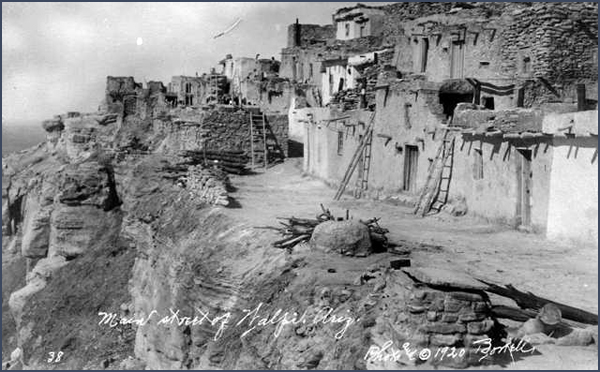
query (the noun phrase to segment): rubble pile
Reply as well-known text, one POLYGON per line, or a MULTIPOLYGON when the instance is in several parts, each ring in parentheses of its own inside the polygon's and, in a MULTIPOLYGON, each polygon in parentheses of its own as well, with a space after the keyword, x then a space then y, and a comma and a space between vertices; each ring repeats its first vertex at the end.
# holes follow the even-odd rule
POLYGON ((187 176, 179 179, 179 184, 186 187, 189 191, 193 199, 213 205, 229 206, 229 198, 227 190, 229 183, 229 178, 225 172, 214 168, 207 168, 199 166, 192 166, 188 168, 187 176))

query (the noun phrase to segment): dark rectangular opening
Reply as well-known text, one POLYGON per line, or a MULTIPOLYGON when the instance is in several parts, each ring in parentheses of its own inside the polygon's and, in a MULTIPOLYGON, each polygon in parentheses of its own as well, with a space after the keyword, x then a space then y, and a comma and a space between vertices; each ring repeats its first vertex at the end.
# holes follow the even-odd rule
POLYGON ((417 146, 410 145, 406 145, 405 148, 404 173, 404 182, 403 187, 404 191, 416 191, 416 181, 417 175, 418 157, 419 151, 417 146))
POLYGON ((422 73, 426 72, 428 55, 429 43, 429 42, 428 38, 423 38, 421 41, 420 65, 420 72, 422 73))

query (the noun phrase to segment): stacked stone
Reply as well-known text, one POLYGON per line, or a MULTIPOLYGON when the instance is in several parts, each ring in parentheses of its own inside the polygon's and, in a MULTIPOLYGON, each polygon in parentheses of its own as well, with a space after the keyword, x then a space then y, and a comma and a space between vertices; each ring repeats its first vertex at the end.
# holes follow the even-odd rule
POLYGON ((186 182, 186 186, 193 198, 205 203, 213 205, 218 205, 227 206, 229 203, 229 197, 227 191, 227 186, 229 182, 226 172, 216 169, 205 168, 200 165, 189 167, 186 182))
POLYGON ((552 82, 557 81, 566 81, 580 79, 597 79, 597 64, 594 60, 597 49, 597 38, 598 34, 597 23, 598 10, 597 3, 537 3, 530 7, 523 8, 513 12, 513 21, 502 31, 503 43, 501 50, 504 63, 502 68, 508 73, 513 73, 519 69, 519 58, 523 58, 520 51, 529 49, 534 77, 542 77, 552 82))
POLYGON ((490 337, 486 334, 491 331, 495 323, 491 315, 491 306, 489 300, 484 292, 459 290, 439 290, 423 285, 414 285, 406 308, 409 319, 417 328, 410 342, 420 348, 428 348, 431 352, 431 357, 426 361, 432 364, 461 368, 471 365, 481 364, 479 360, 483 355, 477 352, 478 348, 486 345, 476 345, 474 341, 483 340, 490 337), (456 355, 450 355, 450 350, 443 354, 444 347, 450 348, 455 347, 456 355))

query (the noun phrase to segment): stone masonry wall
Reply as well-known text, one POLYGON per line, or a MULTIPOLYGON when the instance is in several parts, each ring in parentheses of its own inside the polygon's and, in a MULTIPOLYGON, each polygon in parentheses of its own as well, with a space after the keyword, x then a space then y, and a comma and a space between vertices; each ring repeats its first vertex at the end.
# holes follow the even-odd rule
POLYGON ((521 9, 514 12, 514 20, 504 32, 504 46, 501 51, 505 63, 503 68, 508 71, 518 70, 523 58, 530 57, 531 65, 535 77, 543 77, 552 82, 585 79, 597 80, 597 44, 598 30, 597 26, 598 18, 598 3, 534 3, 531 7, 521 9))
POLYGON ((459 353, 457 357, 440 358, 439 354, 430 360, 432 364, 444 365, 457 368, 464 368, 470 365, 477 365, 481 355, 477 355, 478 344, 472 344, 478 340, 488 338, 493 329, 495 323, 491 316, 491 309, 489 300, 484 292, 468 292, 459 290, 445 291, 434 289, 428 286, 417 284, 413 288, 406 306, 409 321, 415 325, 416 331, 413 336, 413 342, 419 346, 429 348, 434 356, 438 349, 446 347, 454 347, 459 353), (465 349, 461 356, 460 349, 465 349))
POLYGON ((227 174, 222 171, 217 169, 205 168, 201 166, 191 166, 188 170, 187 176, 181 180, 189 191, 193 199, 213 205, 220 205, 225 206, 229 205, 229 198, 227 190, 229 182, 227 174))

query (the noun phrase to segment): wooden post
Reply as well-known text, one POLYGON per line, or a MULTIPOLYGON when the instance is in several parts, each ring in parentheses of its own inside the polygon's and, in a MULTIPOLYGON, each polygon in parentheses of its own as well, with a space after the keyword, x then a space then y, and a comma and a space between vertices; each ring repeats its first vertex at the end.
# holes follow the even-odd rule
POLYGON ((577 110, 580 111, 585 111, 586 109, 587 104, 586 99, 586 89, 585 84, 578 84, 576 85, 577 93, 577 110))
POLYGON ((481 100, 481 86, 479 82, 477 82, 473 89, 473 103, 477 105, 479 105, 481 100))
POLYGON ((255 164, 254 161, 254 142, 253 123, 252 112, 249 112, 250 126, 250 135, 251 155, 251 169, 254 169, 255 164))
POLYGON ((262 113, 262 126, 263 140, 264 160, 264 167, 265 171, 267 170, 268 160, 267 148, 266 135, 266 120, 265 115, 266 114, 262 113))
POLYGON ((520 86, 516 86, 518 87, 515 87, 516 95, 516 103, 515 101, 516 107, 524 107, 524 87, 520 86))

